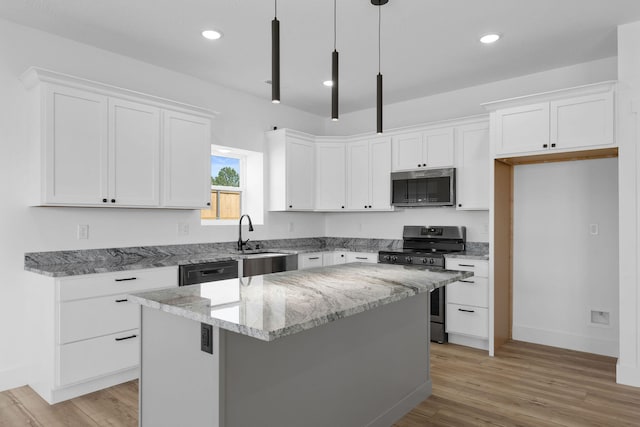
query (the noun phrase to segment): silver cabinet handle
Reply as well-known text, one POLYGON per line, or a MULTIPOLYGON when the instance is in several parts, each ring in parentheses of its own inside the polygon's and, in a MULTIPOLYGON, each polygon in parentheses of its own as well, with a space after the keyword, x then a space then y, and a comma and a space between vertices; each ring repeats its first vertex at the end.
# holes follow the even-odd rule
POLYGON ((357 259, 362 260, 366 260, 369 258, 365 257, 355 257, 357 259))

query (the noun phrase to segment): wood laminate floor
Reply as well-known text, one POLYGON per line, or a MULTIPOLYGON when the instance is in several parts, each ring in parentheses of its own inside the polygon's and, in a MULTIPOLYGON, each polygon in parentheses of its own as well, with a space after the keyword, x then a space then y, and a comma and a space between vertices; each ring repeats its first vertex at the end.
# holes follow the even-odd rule
MULTIPOLYGON (((640 389, 615 384, 615 359, 589 354, 519 342, 511 342, 501 348, 492 359, 485 352, 455 345, 432 345, 432 360, 433 395, 396 423, 394 427, 440 426, 483 426, 487 425, 512 426, 640 426, 640 389)), ((138 383, 134 381, 54 405, 50 406, 27 386, 0 393, 0 427, 40 426, 137 426, 138 383)))

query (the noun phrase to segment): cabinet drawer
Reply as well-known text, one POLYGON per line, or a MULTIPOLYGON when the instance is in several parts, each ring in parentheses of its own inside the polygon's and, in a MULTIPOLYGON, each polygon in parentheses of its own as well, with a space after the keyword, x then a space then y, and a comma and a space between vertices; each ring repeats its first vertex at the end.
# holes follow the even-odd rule
POLYGON ((458 258, 446 258, 446 269, 450 270, 469 271, 473 271, 475 276, 484 277, 488 277, 488 261, 484 260, 477 260, 458 258))
POLYGON ((60 304, 60 328, 59 343, 63 344, 71 342, 138 328, 140 319, 140 306, 127 301, 125 294, 65 302, 60 304))
POLYGON ((317 267, 323 267, 323 253, 309 253, 307 254, 300 254, 299 256, 298 263, 299 269, 305 269, 317 267))
POLYGON ((473 276, 457 282, 452 283, 446 286, 446 295, 447 303, 453 303, 462 305, 466 305, 478 307, 488 308, 488 278, 473 276))
POLYGON ((58 385, 62 386, 75 383, 129 368, 136 367, 139 362, 139 329, 119 333, 59 346, 60 356, 60 368, 58 380, 58 385))
POLYGON ((177 267, 167 267, 163 268, 125 271, 109 273, 83 275, 63 278, 59 279, 59 297, 60 301, 65 301, 109 295, 128 293, 150 289, 177 286, 178 276, 177 267))
POLYGON ((446 308, 446 332, 471 336, 479 338, 488 338, 488 309, 449 303, 446 308))
POLYGON ((373 263, 377 263, 378 257, 378 253, 356 252, 346 252, 346 263, 356 262, 373 263))

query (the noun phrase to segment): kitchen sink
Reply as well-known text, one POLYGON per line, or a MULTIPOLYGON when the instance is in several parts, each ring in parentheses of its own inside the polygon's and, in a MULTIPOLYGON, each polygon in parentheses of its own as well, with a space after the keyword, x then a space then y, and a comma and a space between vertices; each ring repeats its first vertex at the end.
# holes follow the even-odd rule
POLYGON ((243 254, 242 259, 242 277, 246 277, 273 273, 292 270, 296 270, 298 267, 298 258, 297 254, 293 254, 274 252, 255 252, 248 254, 243 254))

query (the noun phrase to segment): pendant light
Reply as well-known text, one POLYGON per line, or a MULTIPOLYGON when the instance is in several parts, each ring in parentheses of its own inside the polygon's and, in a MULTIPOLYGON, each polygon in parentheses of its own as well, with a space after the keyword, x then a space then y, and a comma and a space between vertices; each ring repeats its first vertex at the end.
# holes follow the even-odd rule
POLYGON ((272 39, 272 80, 271 78, 272 86, 272 103, 276 104, 280 103, 280 47, 279 26, 279 22, 277 18, 277 0, 274 1, 275 16, 271 23, 272 39))
POLYGON ((337 31, 336 30, 336 0, 334 0, 334 49, 332 53, 332 92, 331 90, 332 98, 332 108, 331 117, 333 121, 337 121, 339 118, 338 110, 339 112, 339 99, 338 95, 339 77, 338 67, 339 61, 339 54, 336 48, 337 31))
POLYGON ((381 6, 387 4, 389 0, 371 0, 372 5, 378 6, 378 64, 376 109, 377 123, 377 134, 383 134, 383 77, 381 73, 381 6))

